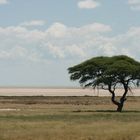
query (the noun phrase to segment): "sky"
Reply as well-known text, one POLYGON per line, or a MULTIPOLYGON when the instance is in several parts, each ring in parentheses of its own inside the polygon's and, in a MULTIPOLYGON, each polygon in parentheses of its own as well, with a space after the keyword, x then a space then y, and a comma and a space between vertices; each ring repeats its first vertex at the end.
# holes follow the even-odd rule
POLYGON ((68 68, 93 57, 100 56, 127 55, 139 61, 140 61, 140 0, 0 0, 0 87, 7 86, 12 86, 21 87, 25 86, 38 87, 42 86, 61 87, 65 86, 70 87, 78 86, 78 82, 74 82, 70 81, 67 69, 68 68))

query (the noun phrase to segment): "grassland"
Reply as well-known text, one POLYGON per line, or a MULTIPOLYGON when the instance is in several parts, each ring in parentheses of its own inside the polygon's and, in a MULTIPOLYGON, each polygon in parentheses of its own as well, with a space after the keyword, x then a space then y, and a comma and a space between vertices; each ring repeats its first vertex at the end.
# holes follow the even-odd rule
POLYGON ((140 140, 140 97, 129 97, 122 113, 118 113, 114 111, 116 108, 111 102, 109 97, 91 97, 87 96, 83 97, 45 97, 42 96, 38 97, 0 97, 0 140, 140 140))

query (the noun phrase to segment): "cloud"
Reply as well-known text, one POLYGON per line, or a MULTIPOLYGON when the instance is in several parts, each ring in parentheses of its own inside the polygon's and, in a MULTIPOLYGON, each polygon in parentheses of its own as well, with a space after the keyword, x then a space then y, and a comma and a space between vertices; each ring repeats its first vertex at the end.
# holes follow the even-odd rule
POLYGON ((0 0, 0 5, 4 4, 8 4, 9 3, 8 0, 0 0))
POLYGON ((63 24, 56 22, 58 23, 55 23, 49 27, 49 28, 46 33, 50 36, 58 38, 61 38, 65 36, 67 32, 67 27, 63 24))
POLYGON ((100 4, 100 3, 94 0, 83 0, 78 2, 78 7, 82 9, 93 9, 101 5, 100 4))
POLYGON ((128 4, 130 5, 131 10, 137 10, 135 11, 140 10, 140 0, 128 0, 128 4))
MULTIPOLYGON (((94 23, 86 25, 79 27, 68 27, 64 25, 61 23, 55 23, 47 29, 46 32, 45 42, 49 42, 45 44, 47 45, 43 45, 43 49, 48 52, 56 58, 70 59, 75 57, 80 58, 84 58, 88 56, 88 52, 89 48, 87 47, 91 47, 90 44, 91 46, 93 42, 91 41, 95 38, 97 39, 100 34, 102 34, 110 32, 112 30, 110 26, 99 23, 94 23)), ((96 44, 97 41, 93 43, 96 44)))
POLYGON ((80 27, 81 33, 83 31, 85 33, 94 32, 92 33, 99 32, 107 32, 112 30, 110 26, 108 25, 103 24, 99 23, 91 23, 93 24, 89 24, 82 27, 80 27))
POLYGON ((50 53, 51 55, 52 53, 53 57, 58 58, 65 58, 65 56, 64 52, 62 48, 54 45, 50 43, 47 43, 47 46, 50 53))
POLYGON ((45 25, 46 22, 42 20, 31 20, 33 21, 29 21, 21 23, 20 26, 41 26, 45 25))
POLYGON ((99 23, 95 23, 89 24, 79 27, 68 27, 61 23, 54 23, 54 24, 50 26, 46 32, 48 36, 56 38, 62 38, 66 36, 70 36, 75 33, 77 35, 81 35, 79 36, 91 33, 92 34, 99 33, 110 32, 112 30, 110 26, 108 25, 103 24, 99 23))
MULTIPOLYGON (((34 29, 30 29, 23 26, 16 26, 0 27, 0 39, 1 43, 0 50, 0 59, 5 59, 14 60, 16 59, 21 60, 25 59, 31 61, 35 61, 39 62, 41 61, 45 61, 49 59, 69 59, 77 57, 77 58, 81 58, 85 57, 89 54, 86 52, 92 43, 93 38, 97 39, 99 35, 99 34, 103 34, 111 31, 111 27, 109 25, 105 25, 100 23, 94 23, 79 27, 68 27, 65 25, 61 23, 55 22, 57 23, 52 24, 49 28, 43 31, 44 30, 34 29)), ((93 42, 96 44, 97 41, 93 42)))
POLYGON ((129 5, 130 4, 135 4, 133 5, 138 4, 140 3, 140 0, 128 0, 129 5))
POLYGON ((43 39, 44 34, 42 31, 36 30, 29 30, 23 27, 17 26, 11 26, 4 28, 0 27, 0 39, 1 43, 0 50, 0 59, 13 60, 17 60, 19 61, 24 59, 28 61, 39 61, 41 60, 41 56, 39 51, 38 51, 36 46, 39 46, 41 43, 42 37, 43 39), (34 58, 35 56, 36 58, 36 59, 34 58))
POLYGON ((113 55, 124 54, 132 56, 140 60, 140 51, 139 47, 140 41, 140 27, 131 27, 127 32, 123 34, 119 34, 115 36, 111 36, 108 34, 112 31, 111 26, 100 23, 93 23, 78 27, 69 27, 61 23, 53 23, 53 24, 45 30, 41 30, 33 28, 27 28, 22 26, 16 26, 0 27, 0 43, 1 41, 0 50, 0 60, 13 61, 27 61, 36 63, 52 61, 57 61, 61 60, 77 62, 78 61, 96 56, 102 55, 106 55, 110 56, 113 55))

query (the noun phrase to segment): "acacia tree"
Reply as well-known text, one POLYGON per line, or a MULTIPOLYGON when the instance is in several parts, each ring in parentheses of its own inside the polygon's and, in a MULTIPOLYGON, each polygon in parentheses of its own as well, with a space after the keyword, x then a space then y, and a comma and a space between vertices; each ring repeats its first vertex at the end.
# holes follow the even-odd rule
POLYGON ((132 89, 131 88, 135 86, 139 86, 140 80, 140 62, 138 62, 135 60, 127 56, 121 55, 117 56, 109 57, 100 56, 102 57, 95 57, 84 62, 69 68, 68 67, 68 71, 70 75, 70 79, 76 81, 74 80, 79 80, 79 82, 82 86, 87 87, 93 87, 93 88, 97 87, 102 89, 107 90, 112 94, 111 99, 114 104, 117 105, 117 111, 120 112, 121 112, 125 101, 126 101, 128 91, 132 89), (119 100, 116 100, 116 92, 115 90, 119 87, 120 89, 120 87, 124 89, 123 95, 121 96, 119 100))

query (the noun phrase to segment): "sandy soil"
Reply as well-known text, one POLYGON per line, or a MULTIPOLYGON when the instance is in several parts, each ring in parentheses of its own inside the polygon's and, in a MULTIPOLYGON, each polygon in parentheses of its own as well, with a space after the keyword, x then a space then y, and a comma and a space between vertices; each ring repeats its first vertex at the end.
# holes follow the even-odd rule
MULTIPOLYGON (((92 96, 110 96, 110 93, 108 91, 104 90, 96 90, 90 89, 74 88, 0 88, 0 96, 83 96, 87 95, 92 96)), ((133 89, 132 92, 134 93, 128 93, 129 96, 140 96, 140 89, 133 89)), ((115 92, 117 92, 117 95, 121 95, 123 92, 123 90, 121 89, 119 89, 115 92)))

